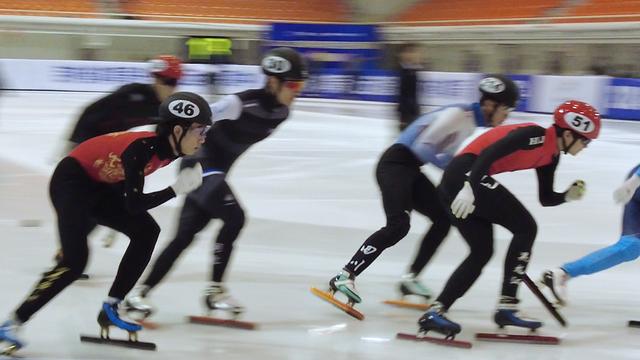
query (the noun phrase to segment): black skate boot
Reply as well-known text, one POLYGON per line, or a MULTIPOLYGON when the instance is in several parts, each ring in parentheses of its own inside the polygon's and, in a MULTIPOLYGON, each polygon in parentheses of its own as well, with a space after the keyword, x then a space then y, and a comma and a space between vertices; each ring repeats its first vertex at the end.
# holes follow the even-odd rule
POLYGON ((530 329, 533 331, 539 328, 543 325, 542 322, 536 320, 523 318, 519 313, 518 306, 519 300, 516 298, 503 296, 494 315, 494 320, 498 326, 502 329, 507 326, 512 326, 530 329))
POLYGON ((460 333, 461 329, 460 325, 451 321, 444 316, 445 311, 441 303, 436 302, 431 307, 418 321, 419 326, 418 337, 426 335, 430 330, 445 335, 445 339, 449 339, 453 340, 458 333, 460 333))

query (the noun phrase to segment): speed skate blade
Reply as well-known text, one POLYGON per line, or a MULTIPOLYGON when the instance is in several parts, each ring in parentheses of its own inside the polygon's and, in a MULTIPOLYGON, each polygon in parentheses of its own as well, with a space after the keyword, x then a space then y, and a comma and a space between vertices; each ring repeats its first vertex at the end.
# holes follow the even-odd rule
POLYGON ((438 338, 427 336, 419 337, 413 334, 401 333, 397 333, 396 338, 398 339, 416 341, 423 341, 446 346, 462 348, 468 349, 472 347, 472 343, 470 342, 442 338, 438 338))
POLYGON ((524 274, 522 280, 525 284, 530 290, 539 300, 552 315, 563 327, 567 327, 567 322, 562 315, 558 312, 556 308, 542 293, 538 287, 530 278, 527 274, 524 274))
POLYGON ((311 290, 312 293, 322 299, 330 303, 351 316, 359 320, 364 320, 364 315, 352 307, 336 299, 333 295, 328 292, 312 287, 311 290))
POLYGON ((482 341, 506 342, 525 343, 531 344, 554 345, 558 345, 560 342, 560 338, 548 336, 530 335, 502 334, 498 333, 476 333, 475 338, 482 341))
POLYGON ((385 304, 394 306, 402 308, 407 308, 414 309, 422 311, 425 311, 429 309, 431 305, 429 304, 421 303, 409 302, 401 300, 384 300, 383 303, 385 304))
POLYGON ((640 321, 638 321, 632 320, 628 322, 628 325, 629 327, 640 328, 640 321))
POLYGON ((205 316, 189 316, 188 319, 190 323, 206 325, 220 326, 250 330, 255 330, 258 326, 254 323, 248 322, 229 319, 224 319, 216 318, 205 316))
POLYGON ((85 342, 97 344, 110 345, 131 348, 142 350, 146 350, 155 351, 157 348, 155 343, 115 339, 107 339, 99 337, 81 335, 80 338, 81 342, 85 342))
POLYGON ((137 323, 143 327, 145 329, 151 330, 155 330, 160 328, 160 326, 158 323, 151 321, 143 320, 137 321, 137 323))

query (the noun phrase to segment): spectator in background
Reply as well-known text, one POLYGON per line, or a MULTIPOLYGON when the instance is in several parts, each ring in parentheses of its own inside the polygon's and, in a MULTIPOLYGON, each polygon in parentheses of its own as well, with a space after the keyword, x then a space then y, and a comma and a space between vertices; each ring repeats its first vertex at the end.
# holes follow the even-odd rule
POLYGON ((403 130, 420 115, 420 108, 418 103, 417 84, 417 73, 421 68, 421 62, 422 58, 420 45, 414 43, 404 44, 400 49, 399 56, 400 73, 398 99, 399 129, 403 130))

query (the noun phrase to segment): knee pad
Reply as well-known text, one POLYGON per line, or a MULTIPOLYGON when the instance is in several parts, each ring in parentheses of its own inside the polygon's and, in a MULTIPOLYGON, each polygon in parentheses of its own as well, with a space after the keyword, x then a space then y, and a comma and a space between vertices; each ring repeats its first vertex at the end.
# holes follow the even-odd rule
POLYGON ((640 238, 636 235, 625 235, 618 241, 617 246, 624 261, 629 261, 634 260, 640 256, 640 238))

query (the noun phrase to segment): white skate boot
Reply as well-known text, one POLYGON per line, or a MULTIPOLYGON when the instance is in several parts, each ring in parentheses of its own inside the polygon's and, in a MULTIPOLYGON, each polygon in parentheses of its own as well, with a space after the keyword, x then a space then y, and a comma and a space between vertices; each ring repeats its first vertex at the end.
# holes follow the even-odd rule
POLYGON ((567 302, 567 283, 570 277, 562 268, 553 269, 544 271, 539 282, 542 285, 549 288, 552 294, 556 298, 557 305, 562 306, 566 306, 567 302))
POLYGON ((402 276, 402 279, 399 284, 399 290, 402 296, 413 295, 421 297, 428 301, 433 295, 431 290, 421 283, 416 277, 415 273, 409 273, 402 276))
POLYGON ((225 287, 220 283, 212 283, 205 291, 204 302, 209 313, 215 310, 220 310, 231 314, 234 319, 238 318, 244 311, 244 308, 237 300, 230 296, 225 287))
POLYGON ((134 320, 139 321, 145 320, 155 312, 155 308, 148 300, 146 296, 149 290, 149 286, 141 285, 136 287, 131 291, 122 304, 122 308, 127 312, 127 316, 134 320))
POLYGON ((355 277, 347 271, 343 270, 329 281, 330 291, 334 292, 339 292, 345 295, 348 299, 347 304, 351 306, 362 301, 362 299, 356 290, 355 283, 355 277))

